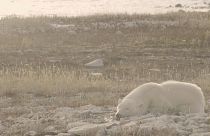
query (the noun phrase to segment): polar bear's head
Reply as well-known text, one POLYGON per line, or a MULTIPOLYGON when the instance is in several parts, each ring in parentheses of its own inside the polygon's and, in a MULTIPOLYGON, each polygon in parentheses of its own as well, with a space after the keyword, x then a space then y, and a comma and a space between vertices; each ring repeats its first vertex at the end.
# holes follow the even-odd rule
POLYGON ((135 116, 144 114, 143 105, 143 103, 139 103, 139 102, 137 103, 133 100, 128 99, 124 99, 120 102, 119 103, 117 107, 117 111, 115 115, 117 120, 118 120, 122 117, 135 116))

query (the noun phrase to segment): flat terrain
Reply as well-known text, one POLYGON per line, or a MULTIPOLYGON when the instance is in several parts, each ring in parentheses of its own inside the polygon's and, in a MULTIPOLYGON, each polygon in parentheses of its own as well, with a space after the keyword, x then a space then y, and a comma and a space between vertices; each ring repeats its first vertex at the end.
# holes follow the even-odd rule
POLYGON ((35 17, 21 18, 13 16, 2 18, 0 21, 0 131, 1 136, 18 135, 62 135, 71 135, 70 133, 75 130, 77 126, 83 126, 85 130, 87 126, 94 126, 90 131, 95 130, 94 124, 100 124, 103 129, 105 123, 106 128, 113 128, 102 135, 130 135, 144 135, 161 133, 158 135, 186 135, 204 133, 209 133, 209 115, 210 109, 206 109, 207 113, 203 115, 157 116, 152 115, 148 118, 155 119, 159 118, 158 122, 146 121, 139 119, 135 122, 131 121, 128 125, 126 121, 119 122, 111 121, 111 124, 106 124, 111 120, 114 114, 118 99, 126 95, 134 88, 143 83, 150 82, 162 82, 166 80, 175 80, 195 83, 201 87, 205 95, 207 104, 209 104, 210 96, 210 13, 188 12, 180 11, 180 12, 155 15, 128 15, 124 14, 114 15, 99 15, 84 17, 35 17), (85 64, 96 59, 103 59, 104 63, 104 67, 93 69, 85 67, 85 64), (144 127, 140 127, 141 130, 137 133, 137 129, 131 131, 119 131, 120 128, 131 126, 139 126, 143 121, 144 127), (169 124, 174 127, 161 129, 165 124, 169 124), (170 118, 175 123, 167 122, 165 118, 170 118), (155 128, 143 130, 148 126, 155 128), (161 124, 162 121, 162 125, 156 127, 155 123, 161 124), (112 132, 115 127, 118 130, 112 132), (92 74, 93 72, 102 74, 92 74), (203 129, 198 131, 199 128, 203 129))

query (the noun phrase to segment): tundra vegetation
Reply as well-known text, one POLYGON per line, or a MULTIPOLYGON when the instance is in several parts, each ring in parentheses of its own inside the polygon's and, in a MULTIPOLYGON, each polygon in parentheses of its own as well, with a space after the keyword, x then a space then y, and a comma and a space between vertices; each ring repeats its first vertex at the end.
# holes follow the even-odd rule
MULTIPOLYGON (((42 16, 34 17, 26 17, 10 16, 1 18, 0 23, 0 117, 1 123, 9 128, 13 123, 5 119, 17 118, 28 113, 37 113, 43 111, 36 108, 42 106, 50 110, 60 107, 77 107, 89 104, 100 106, 116 106, 118 99, 126 95, 134 88, 146 82, 160 82, 168 80, 176 80, 194 83, 201 87, 207 100, 210 99, 210 16, 210 12, 189 12, 179 11, 179 12, 163 14, 153 15, 146 14, 142 15, 129 15, 125 14, 107 15, 99 15, 75 17, 42 16), (103 58, 105 66, 94 70, 103 74, 98 76, 91 74, 90 69, 83 65, 97 58, 103 58), (11 110, 12 106, 15 110, 11 110)), ((30 130, 26 125, 21 129, 16 131, 11 130, 4 135, 20 135, 30 130)), ((43 126, 47 126, 47 123, 41 124, 38 125, 32 129, 42 131, 43 126)), ((168 135, 168 129, 166 135, 168 135)))

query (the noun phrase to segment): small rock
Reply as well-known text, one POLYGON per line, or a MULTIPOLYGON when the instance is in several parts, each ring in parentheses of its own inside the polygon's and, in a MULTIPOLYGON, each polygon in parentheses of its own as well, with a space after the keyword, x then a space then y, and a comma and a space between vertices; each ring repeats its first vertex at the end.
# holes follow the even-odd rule
POLYGON ((91 75, 96 77, 100 77, 104 75, 103 74, 99 72, 92 72, 91 75))
POLYGON ((5 128, 1 123, 1 120, 0 122, 0 133, 4 132, 5 128))
POLYGON ((44 129, 44 131, 46 134, 53 135, 58 134, 58 132, 55 128, 54 126, 48 126, 48 127, 44 129))
POLYGON ((160 69, 152 68, 153 69, 149 69, 149 71, 158 72, 160 72, 160 69))
POLYGON ((7 120, 8 121, 13 121, 14 120, 11 116, 7 117, 6 121, 7 120))
POLYGON ((101 125, 93 124, 89 124, 85 125, 78 127, 73 128, 68 131, 68 133, 78 135, 92 135, 96 133, 102 126, 101 125))
POLYGON ((207 118, 206 119, 206 124, 210 124, 210 117, 209 117, 207 118))
POLYGON ((119 29, 117 32, 116 30, 116 34, 119 35, 123 35, 123 31, 122 33, 119 29))
POLYGON ((207 102, 207 104, 210 104, 210 98, 207 102))
POLYGON ((175 6, 176 8, 180 8, 183 7, 182 4, 176 4, 175 6))
POLYGON ((79 116, 84 119, 86 119, 91 117, 92 112, 88 110, 81 112, 79 116))
POLYGON ((71 134, 67 133, 60 133, 56 136, 73 136, 71 134))
POLYGON ((30 131, 25 134, 23 135, 26 136, 36 136, 37 134, 38 133, 34 131, 30 131))
POLYGON ((206 132, 208 133, 196 133, 189 135, 192 136, 210 136, 210 132, 206 132))
POLYGON ((95 136, 107 136, 107 132, 105 128, 104 129, 100 129, 99 132, 98 130, 95 136))
POLYGON ((68 31, 68 33, 72 35, 76 35, 78 33, 76 31, 72 30, 68 31))

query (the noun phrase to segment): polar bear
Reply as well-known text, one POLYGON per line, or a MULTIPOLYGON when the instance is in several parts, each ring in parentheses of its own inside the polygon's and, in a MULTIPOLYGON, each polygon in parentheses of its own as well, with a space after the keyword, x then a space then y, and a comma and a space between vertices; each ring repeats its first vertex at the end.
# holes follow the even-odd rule
POLYGON ((141 85, 132 91, 125 97, 119 103, 117 107, 116 118, 118 119, 122 117, 143 115, 149 112, 152 113, 169 113, 169 111, 185 113, 204 113, 205 101, 203 93, 201 90, 201 88, 194 84, 184 82, 174 81, 167 81, 160 84, 151 82, 141 85))

